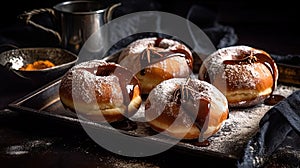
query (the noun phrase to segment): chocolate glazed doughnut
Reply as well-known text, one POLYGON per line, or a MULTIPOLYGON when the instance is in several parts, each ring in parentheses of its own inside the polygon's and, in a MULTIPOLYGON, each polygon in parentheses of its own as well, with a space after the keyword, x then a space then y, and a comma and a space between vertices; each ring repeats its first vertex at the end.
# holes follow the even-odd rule
POLYGON ((164 80, 176 77, 182 77, 186 78, 192 73, 193 65, 193 57, 191 52, 188 47, 181 43, 177 41, 169 39, 163 38, 150 37, 136 40, 127 46, 121 53, 117 62, 121 65, 133 71, 140 82, 141 86, 142 94, 147 94, 158 84, 164 80))
POLYGON ((139 82, 131 72, 125 68, 117 64, 100 60, 91 60, 76 65, 69 70, 62 78, 59 89, 59 94, 62 104, 67 108, 87 119, 98 122, 106 120, 108 123, 122 120, 126 117, 129 117, 135 114, 140 106, 142 101, 141 96, 141 92, 139 82))
POLYGON ((204 141, 218 131, 221 127, 223 122, 227 119, 229 114, 228 105, 226 98, 218 89, 209 83, 198 79, 177 78, 173 78, 164 81, 157 85, 149 94, 145 103, 145 118, 152 129, 158 132, 162 132, 167 135, 176 138, 188 140, 197 139, 200 141, 204 141))
POLYGON ((213 53, 204 60, 199 71, 199 79, 207 81, 217 87, 226 97, 230 107, 238 107, 244 108, 254 106, 264 102, 273 92, 277 88, 278 72, 277 65, 268 53, 262 50, 246 46, 232 46, 230 47, 222 48, 213 53))

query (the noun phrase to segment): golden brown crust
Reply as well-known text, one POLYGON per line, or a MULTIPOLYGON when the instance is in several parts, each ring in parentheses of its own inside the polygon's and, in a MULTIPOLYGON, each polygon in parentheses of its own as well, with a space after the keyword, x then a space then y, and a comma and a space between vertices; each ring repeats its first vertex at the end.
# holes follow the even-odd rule
POLYGON ((164 80, 176 77, 187 77, 191 74, 192 70, 193 63, 193 59, 191 51, 183 44, 177 41, 169 39, 163 39, 154 37, 137 40, 128 45, 121 53, 119 58, 117 62, 121 65, 128 68, 135 73, 137 77, 140 82, 143 94, 147 94, 158 84, 164 80), (174 53, 179 53, 175 56, 169 56, 174 53))
POLYGON ((200 139, 204 140, 217 132, 221 128, 222 124, 228 117, 229 113, 227 101, 224 95, 212 85, 204 81, 196 79, 172 78, 162 82, 151 91, 145 103, 145 118, 153 130, 157 131, 178 139, 200 139), (198 104, 200 100, 205 100, 204 102, 208 101, 209 105, 207 110, 204 106, 198 104), (191 89, 189 95, 191 99, 186 99, 186 95, 182 95, 191 89), (183 88, 184 92, 177 93, 177 88, 183 88), (188 90, 184 90, 186 86, 188 90))
POLYGON ((141 104, 142 100, 140 96, 141 93, 139 84, 136 78, 131 75, 132 79, 127 79, 128 76, 124 75, 125 79, 120 79, 120 75, 118 75, 118 71, 125 73, 129 71, 115 63, 110 63, 99 60, 92 60, 90 61, 84 62, 74 66, 64 75, 60 83, 59 92, 60 99, 64 106, 70 109, 78 114, 82 117, 88 119, 99 122, 106 120, 108 122, 114 122, 125 118, 125 116, 132 116, 137 110, 141 104), (121 81, 131 80, 128 86, 132 86, 130 93, 127 92, 126 83, 121 81))
POLYGON ((248 107, 256 105, 263 102, 273 91, 276 88, 278 76, 278 72, 277 67, 275 63, 269 54, 264 51, 250 47, 246 46, 234 46, 220 49, 213 53, 204 60, 200 68, 199 73, 199 79, 204 80, 209 82, 218 88, 226 97, 228 101, 230 107, 248 107))

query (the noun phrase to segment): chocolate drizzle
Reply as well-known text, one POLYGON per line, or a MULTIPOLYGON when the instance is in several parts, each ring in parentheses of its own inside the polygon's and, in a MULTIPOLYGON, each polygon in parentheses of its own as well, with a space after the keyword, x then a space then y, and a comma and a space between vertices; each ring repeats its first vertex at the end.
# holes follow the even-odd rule
POLYGON ((159 47, 159 45, 163 39, 164 38, 157 38, 155 41, 155 42, 154 46, 157 47, 159 47))
POLYGON ((205 140, 200 142, 198 141, 192 142, 193 145, 200 147, 206 147, 210 145, 209 139, 208 141, 207 139, 205 140))
POLYGON ((200 72, 199 77, 199 79, 203 80, 209 83, 211 83, 211 81, 209 75, 209 74, 206 67, 201 67, 204 68, 203 71, 205 73, 201 74, 200 72))
POLYGON ((123 130, 128 131, 136 130, 137 128, 137 123, 133 121, 130 120, 130 119, 127 119, 117 122, 110 123, 114 128, 123 130))
POLYGON ((125 105, 129 105, 129 104, 133 97, 134 92, 134 88, 138 85, 139 85, 138 81, 134 75, 128 70, 120 66, 119 66, 112 64, 106 64, 108 65, 98 66, 98 68, 96 74, 98 76, 108 76, 113 74, 114 75, 118 77, 120 86, 121 87, 125 105))
POLYGON ((263 64, 268 68, 272 75, 273 79, 272 91, 270 95, 272 95, 274 91, 277 84, 278 73, 275 61, 267 54, 265 53, 253 53, 253 49, 252 51, 251 49, 250 54, 246 53, 242 53, 239 57, 235 57, 235 59, 223 61, 223 64, 228 65, 233 65, 237 64, 241 65, 246 64, 252 64, 256 62, 259 62, 263 64))
POLYGON ((175 50, 170 50, 168 51, 163 48, 159 47, 159 45, 162 40, 163 39, 159 38, 156 40, 154 45, 150 44, 147 47, 141 54, 140 61, 142 69, 143 68, 148 67, 146 66, 152 65, 161 61, 165 60, 169 58, 178 56, 180 57, 184 57, 189 67, 192 69, 193 65, 193 59, 192 55, 182 48, 178 48, 175 50))
POLYGON ((223 64, 227 65, 231 65, 240 64, 238 65, 245 64, 251 64, 257 62, 259 60, 255 54, 254 56, 252 51, 251 50, 250 55, 246 53, 243 53, 237 57, 233 57, 235 58, 231 60, 225 60, 224 59, 223 64))
POLYGON ((195 124, 199 130, 201 130, 209 113, 210 109, 210 104, 209 100, 206 99, 201 97, 202 98, 196 98, 195 95, 197 92, 192 86, 188 85, 179 85, 175 90, 173 94, 173 101, 182 106, 182 110, 183 108, 189 116, 193 119, 195 119, 195 124))
POLYGON ((271 94, 268 98, 264 100, 264 104, 267 105, 274 105, 278 103, 280 101, 284 99, 285 99, 285 97, 281 95, 273 94, 271 94))

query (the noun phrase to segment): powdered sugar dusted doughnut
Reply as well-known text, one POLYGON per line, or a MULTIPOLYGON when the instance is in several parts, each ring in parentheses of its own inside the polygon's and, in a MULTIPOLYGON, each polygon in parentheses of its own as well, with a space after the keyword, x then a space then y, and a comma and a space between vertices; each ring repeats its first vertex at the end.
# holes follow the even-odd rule
POLYGON ((164 81, 157 85, 149 94, 145 103, 145 119, 154 130, 158 132, 163 132, 167 135, 177 138, 184 139, 199 139, 205 140, 219 130, 224 120, 226 120, 228 116, 228 104, 226 98, 219 90, 209 83, 198 79, 173 78, 164 81))
POLYGON ((263 102, 273 91, 276 87, 278 78, 278 72, 277 67, 274 61, 268 53, 262 50, 246 46, 240 45, 242 46, 233 46, 220 49, 213 53, 204 60, 200 68, 199 73, 199 79, 204 80, 209 82, 218 88, 226 97, 228 101, 230 107, 248 107, 256 105, 263 102))
POLYGON ((110 62, 110 63, 100 60, 92 60, 90 61, 83 62, 71 68, 62 78, 59 89, 60 100, 66 108, 67 107, 78 114, 93 121, 103 121, 112 122, 121 120, 134 114, 141 104, 142 100, 140 96, 141 93, 139 83, 133 74, 125 68, 117 64, 110 62))
POLYGON ((127 46, 121 53, 117 62, 121 65, 128 68, 135 73, 140 82, 143 94, 147 94, 158 84, 164 80, 176 77, 187 77, 191 74, 193 66, 193 59, 192 54, 188 47, 181 43, 177 41, 164 38, 150 37, 148 38, 138 39, 127 46))

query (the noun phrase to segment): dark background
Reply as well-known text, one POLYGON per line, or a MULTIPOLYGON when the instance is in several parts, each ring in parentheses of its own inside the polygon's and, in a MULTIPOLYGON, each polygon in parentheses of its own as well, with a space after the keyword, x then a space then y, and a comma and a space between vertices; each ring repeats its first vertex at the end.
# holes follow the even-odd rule
MULTIPOLYGON (((299 40, 300 35, 298 23, 300 19, 299 8, 295 1, 259 1, 255 0, 247 1, 241 1, 201 0, 167 1, 155 0, 120 0, 123 4, 123 6, 115 11, 115 17, 117 17, 127 13, 144 10, 157 10, 164 11, 186 17, 188 12, 193 5, 199 5, 204 7, 211 11, 215 17, 216 21, 224 25, 232 26, 239 38, 238 43, 241 44, 245 44, 264 49, 275 54, 279 54, 283 55, 290 54, 296 54, 300 53, 299 40)), ((51 0, 45 1, 37 0, 17 1, 8 1, 0 7, 0 14, 1 18, 0 27, 2 30, 0 36, 10 39, 22 38, 26 40, 31 39, 30 44, 37 45, 48 45, 55 40, 48 34, 35 30, 35 34, 16 34, 9 32, 7 34, 7 26, 10 31, 17 29, 15 24, 18 24, 19 30, 23 23, 18 17, 23 12, 41 8, 51 8, 62 0, 51 0), (10 28, 12 24, 14 28, 10 28)), ((200 14, 198 16, 207 17, 200 14)))
MULTIPOLYGON (((2 109, 9 103, 33 91, 33 88, 24 88, 15 82, 15 88, 11 87, 4 95, 0 88, 0 134, 0 167, 78 167, 150 167, 155 166, 163 168, 176 167, 185 167, 193 165, 196 167, 205 167, 202 165, 229 167, 234 167, 235 163, 220 159, 201 157, 194 158, 184 154, 168 151, 159 155, 147 158, 128 158, 119 156, 111 153, 101 148, 90 140, 83 131, 68 124, 50 120, 45 120, 2 109), (16 147, 23 147, 25 152, 30 151, 26 154, 16 154, 8 155, 8 148, 12 152, 21 150, 16 147)), ((199 27, 204 28, 212 26, 217 22, 223 25, 232 27, 238 38, 236 44, 243 44, 262 49, 273 54, 285 55, 292 54, 300 54, 300 27, 298 23, 300 19, 299 8, 295 1, 274 1, 268 2, 251 0, 243 1, 199 0, 170 1, 148 0, 122 0, 122 7, 117 9, 114 18, 132 12, 146 10, 156 10, 169 12, 184 17, 186 17, 192 6, 200 6, 205 8, 204 13, 199 13, 198 15, 201 21, 197 20, 193 20, 199 27)), ((8 43, 16 44, 20 47, 27 46, 35 47, 42 46, 51 46, 56 45, 56 39, 51 35, 26 24, 17 17, 24 12, 42 8, 49 8, 62 1, 54 0, 29 0, 17 2, 13 1, 6 1, 0 7, 0 45, 4 45, 8 43)), ((49 20, 45 17, 43 21, 49 25, 49 20)))
MULTIPOLYGON (((114 18, 133 12, 149 10, 157 10, 172 13, 187 18, 189 12, 193 9, 200 9, 193 12, 193 17, 188 19, 204 30, 209 30, 211 37, 218 41, 225 32, 218 35, 214 34, 215 27, 218 29, 216 23, 230 28, 229 39, 232 42, 224 45, 236 45, 240 44, 255 47, 276 55, 285 56, 291 54, 300 55, 300 27, 298 23, 300 19, 299 8, 296 2, 291 1, 267 2, 255 0, 241 1, 201 0, 168 1, 156 0, 112 0, 109 2, 122 2, 122 6, 118 7, 114 12, 114 18), (236 39, 231 38, 235 35, 236 39)), ((58 39, 52 34, 41 29, 37 28, 25 23, 20 17, 24 13, 31 11, 35 9, 51 8, 63 0, 51 0, 45 1, 37 0, 18 1, 8 1, 4 4, 0 6, 0 52, 12 48, 6 44, 11 44, 17 47, 59 47, 58 39)), ((32 88, 20 88, 18 82, 8 83, 5 80, 4 84, 10 88, 3 87, 3 83, 0 84, 0 94, 7 96, 0 101, 0 109, 4 107, 10 102, 17 98, 21 97, 26 93, 32 91, 32 88), (16 95, 11 94, 14 91, 16 95)), ((57 25, 50 18, 48 14, 33 18, 39 23, 49 27, 55 29, 57 25)))

